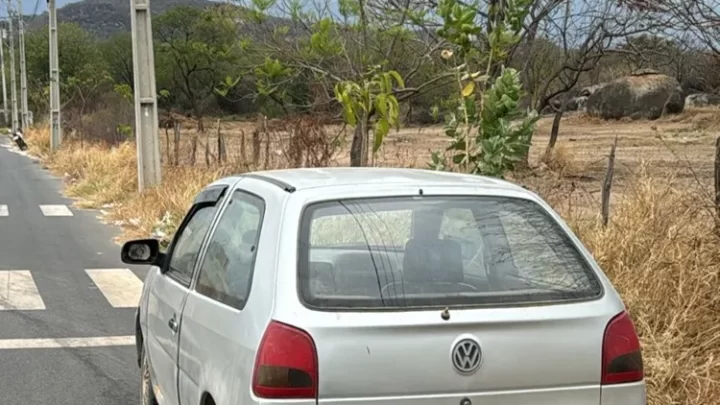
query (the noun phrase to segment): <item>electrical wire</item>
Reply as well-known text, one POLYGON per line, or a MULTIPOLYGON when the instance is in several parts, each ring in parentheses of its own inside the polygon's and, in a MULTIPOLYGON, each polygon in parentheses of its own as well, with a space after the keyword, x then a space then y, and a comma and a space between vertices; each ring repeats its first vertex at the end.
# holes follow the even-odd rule
MULTIPOLYGON (((32 15, 28 16, 31 17, 25 21, 25 24, 30 24, 34 21, 38 14, 38 10, 40 5, 40 1, 42 0, 36 0, 34 8, 32 15)), ((23 16, 24 20, 26 16, 23 16)))

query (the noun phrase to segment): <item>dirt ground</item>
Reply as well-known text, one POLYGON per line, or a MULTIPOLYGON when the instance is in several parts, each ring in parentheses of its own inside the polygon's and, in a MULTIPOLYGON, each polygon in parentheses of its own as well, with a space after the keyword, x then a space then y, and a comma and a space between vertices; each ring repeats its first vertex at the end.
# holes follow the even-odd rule
MULTIPOLYGON (((607 170, 609 152, 616 137, 617 145, 611 206, 633 190, 632 182, 642 170, 650 171, 651 176, 672 179, 673 187, 698 189, 711 199, 714 174, 713 164, 715 138, 720 135, 720 108, 687 109, 679 115, 665 117, 655 121, 605 121, 580 114, 570 114, 563 118, 554 155, 547 165, 540 161, 548 142, 553 117, 543 117, 534 136, 530 160, 531 170, 512 174, 511 180, 526 185, 551 201, 556 194, 558 199, 574 205, 573 210, 595 216, 599 211, 602 184, 607 170), (567 193, 575 193, 574 198, 568 198, 567 193)), ((163 161, 173 161, 177 158, 181 165, 217 165, 218 137, 218 124, 223 135, 226 162, 237 164, 238 170, 283 168, 296 165, 290 155, 293 147, 288 140, 288 128, 278 121, 267 121, 267 131, 260 135, 256 163, 253 159, 252 133, 264 123, 258 122, 238 122, 218 121, 206 123, 206 134, 197 135, 192 122, 184 122, 180 135, 180 143, 176 153, 173 130, 161 130, 163 161), (193 160, 193 141, 196 145, 193 160)), ((440 125, 434 126, 403 128, 388 135, 381 150, 375 155, 374 166, 426 167, 432 151, 444 149, 448 143, 440 125)), ((323 126, 322 143, 330 145, 328 165, 348 165, 351 129, 338 126, 323 126)))

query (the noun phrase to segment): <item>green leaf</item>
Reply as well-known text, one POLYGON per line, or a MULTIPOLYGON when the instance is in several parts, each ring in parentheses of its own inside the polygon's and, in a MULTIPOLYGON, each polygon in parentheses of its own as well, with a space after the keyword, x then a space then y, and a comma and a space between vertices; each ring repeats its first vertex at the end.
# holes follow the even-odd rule
POLYGON ((405 83, 403 79, 400 74, 396 71, 393 70, 388 73, 395 79, 395 80, 397 83, 399 88, 404 89, 405 87, 405 83))
POLYGON ((376 100, 376 107, 382 117, 387 117, 388 108, 387 97, 385 94, 382 93, 377 95, 376 100))
POLYGON ((389 133, 390 127, 389 123, 386 119, 382 118, 377 121, 375 130, 374 139, 373 153, 377 152, 380 148, 383 142, 385 136, 389 133))

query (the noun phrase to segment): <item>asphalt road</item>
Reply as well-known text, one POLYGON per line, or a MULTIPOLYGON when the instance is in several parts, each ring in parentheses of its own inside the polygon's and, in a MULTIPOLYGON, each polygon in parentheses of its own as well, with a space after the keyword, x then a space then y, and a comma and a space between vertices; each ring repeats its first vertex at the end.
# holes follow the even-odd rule
POLYGON ((135 308, 146 269, 129 267, 120 261, 119 248, 112 240, 119 230, 100 223, 97 212, 77 209, 61 193, 62 181, 53 177, 35 161, 15 151, 6 135, 0 135, 0 404, 60 405, 79 404, 125 405, 139 403, 139 373, 132 344, 135 308))

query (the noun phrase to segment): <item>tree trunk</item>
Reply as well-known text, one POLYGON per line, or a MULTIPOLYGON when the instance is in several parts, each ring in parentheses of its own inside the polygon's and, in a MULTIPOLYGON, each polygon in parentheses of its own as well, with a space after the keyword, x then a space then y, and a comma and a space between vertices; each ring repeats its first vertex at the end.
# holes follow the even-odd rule
POLYGON ((355 128, 351 148, 351 161, 350 163, 352 167, 362 167, 367 166, 368 160, 368 126, 367 124, 368 120, 366 116, 364 116, 360 119, 359 119, 355 128))

